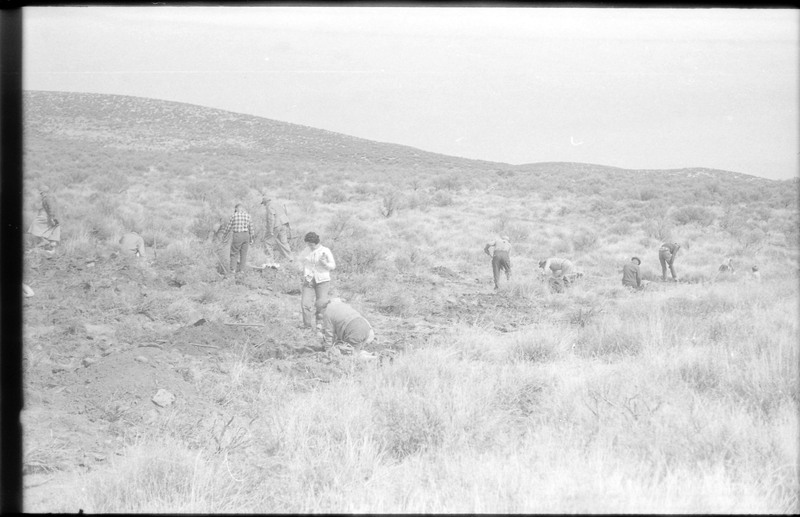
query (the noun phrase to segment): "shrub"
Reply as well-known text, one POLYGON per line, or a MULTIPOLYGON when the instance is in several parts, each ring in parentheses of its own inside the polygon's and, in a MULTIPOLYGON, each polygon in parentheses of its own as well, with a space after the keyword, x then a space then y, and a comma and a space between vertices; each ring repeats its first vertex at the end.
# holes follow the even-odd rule
POLYGON ((425 191, 415 190, 411 195, 406 196, 406 207, 410 209, 420 209, 421 211, 425 211, 429 209, 432 203, 432 199, 430 195, 425 191))
POLYGON ((453 204, 453 198, 451 193, 440 190, 435 193, 433 197, 433 201, 436 206, 441 207, 449 206, 453 204))
POLYGON ((332 241, 336 241, 342 237, 349 237, 353 235, 354 229, 354 212, 347 210, 339 210, 333 216, 326 227, 326 231, 332 241))
POLYGON ((738 239, 744 250, 755 249, 759 249, 766 238, 767 237, 764 231, 759 228, 753 228, 741 234, 738 239))
POLYGON ((412 454, 428 449, 441 443, 444 437, 444 425, 434 408, 423 398, 399 394, 395 397, 376 402, 376 407, 374 413, 374 422, 379 431, 379 438, 386 451, 395 459, 401 460, 412 454))
POLYGON ((582 228, 572 236, 572 241, 575 251, 585 251, 594 248, 598 242, 598 234, 586 228, 582 228))
POLYGON ((322 196, 323 202, 332 203, 336 204, 345 202, 349 199, 346 193, 338 187, 330 185, 323 189, 322 196))
POLYGON ((335 251, 332 247, 337 265, 337 269, 345 273, 360 274, 372 271, 382 259, 382 250, 384 246, 373 240, 354 240, 350 239, 336 244, 335 251))
POLYGON ((463 184, 461 177, 455 174, 448 174, 448 175, 436 177, 433 181, 433 187, 438 191, 448 190, 449 191, 456 191, 460 190, 463 184))
POLYGON ((641 201, 647 201, 659 197, 659 193, 656 189, 650 188, 645 188, 640 191, 638 196, 641 201))
POLYGON ((672 233, 672 225, 667 217, 658 217, 647 221, 644 226, 645 232, 651 237, 663 241, 670 240, 672 233))
POLYGON ((691 223, 695 223, 701 226, 706 227, 712 224, 714 220, 714 214, 709 210, 701 206, 686 206, 675 210, 672 214, 672 217, 675 222, 680 225, 685 225, 691 223))
POLYGON ((630 222, 625 221, 621 221, 612 225, 608 228, 608 232, 612 234, 619 235, 629 235, 632 231, 632 226, 630 222))
POLYGON ((414 305, 414 300, 412 296, 405 291, 398 289, 383 294, 377 304, 378 310, 384 313, 404 317, 410 316, 414 305))
POLYGON ((397 191, 393 191, 383 196, 382 204, 380 207, 380 212, 383 217, 388 218, 392 216, 400 207, 402 202, 402 196, 397 191))

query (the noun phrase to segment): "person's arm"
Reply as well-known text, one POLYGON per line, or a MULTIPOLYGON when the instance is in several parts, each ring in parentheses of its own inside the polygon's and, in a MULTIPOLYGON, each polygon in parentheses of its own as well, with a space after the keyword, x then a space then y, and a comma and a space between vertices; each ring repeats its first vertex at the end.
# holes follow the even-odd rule
POLYGON ((494 244, 492 243, 487 243, 484 248, 484 252, 489 256, 491 257, 492 256, 490 252, 489 251, 490 247, 494 244))
POLYGON ((637 287, 641 287, 641 283, 640 272, 639 268, 637 267, 635 271, 635 278, 637 287))
POLYGON ((674 262, 676 256, 681 246, 679 244, 675 243, 674 246, 674 250, 670 259, 669 263, 671 266, 674 262))
POLYGON ((321 254, 319 263, 328 270, 331 271, 335 269, 336 267, 335 261, 332 254, 328 249, 324 249, 321 254))
POLYGON ((235 216, 232 216, 226 225, 223 231, 222 230, 222 235, 221 242, 225 242, 231 229, 233 225, 234 219, 235 216))
POLYGON ((140 237, 137 243, 137 246, 136 250, 139 255, 139 256, 144 257, 145 255, 145 249, 144 240, 140 237))
POLYGON ((56 209, 54 201, 48 196, 42 199, 42 206, 46 213, 48 218, 48 223, 56 227, 59 223, 56 214, 56 209))
POLYGON ((253 230, 252 219, 253 218, 248 218, 248 222, 247 227, 249 235, 249 242, 252 246, 255 240, 255 234, 253 230))

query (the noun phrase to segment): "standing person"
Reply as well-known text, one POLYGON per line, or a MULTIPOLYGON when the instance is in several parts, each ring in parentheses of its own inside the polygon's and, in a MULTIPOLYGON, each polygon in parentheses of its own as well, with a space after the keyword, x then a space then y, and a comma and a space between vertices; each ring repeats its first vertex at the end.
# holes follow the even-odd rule
POLYGON ((632 257, 631 261, 624 265, 623 270, 622 285, 637 290, 642 289, 642 284, 640 276, 640 268, 641 260, 637 257, 632 257))
POLYGON ((60 240, 60 223, 57 217, 56 204, 54 198, 50 195, 48 186, 42 185, 39 189, 41 206, 34 221, 27 232, 34 236, 34 245, 37 246, 44 244, 45 250, 52 251, 60 240))
POLYGON ((145 253, 145 246, 143 238, 135 231, 131 231, 122 236, 119 242, 123 252, 134 255, 137 257, 144 257, 145 253))
POLYGON ((328 298, 331 277, 330 272, 336 267, 333 255, 329 249, 319 244, 320 240, 319 236, 313 232, 309 232, 304 236, 304 241, 307 245, 307 250, 302 258, 303 275, 301 301, 301 309, 304 327, 313 328, 316 322, 317 328, 321 328, 322 315, 319 309, 315 307, 315 301, 328 298))
POLYGON ((247 264, 247 254, 249 249, 249 245, 253 243, 254 235, 251 218, 244 208, 242 204, 236 204, 234 213, 222 232, 222 239, 223 243, 227 239, 229 232, 233 232, 230 249, 230 267, 229 271, 232 273, 244 271, 247 264), (238 260, 238 269, 237 266, 237 258, 238 260))
POLYGON ((659 259, 662 269, 662 281, 666 281, 666 271, 668 265, 673 281, 677 281, 677 276, 674 267, 674 263, 676 255, 681 246, 676 243, 663 243, 659 250, 659 259))
POLYGON ((289 262, 293 262, 289 240, 291 237, 291 227, 288 217, 288 213, 284 204, 276 208, 276 203, 273 203, 271 198, 268 194, 262 197, 261 205, 265 205, 266 213, 266 222, 264 242, 268 265, 277 269, 278 265, 274 259, 274 249, 277 247, 280 252, 289 262))
POLYGON ((374 331, 370 324, 359 312, 339 298, 324 299, 317 299, 316 306, 318 312, 322 314, 322 344, 326 349, 335 345, 346 344, 355 347, 356 354, 360 354, 364 346, 374 341, 375 337, 374 331))
POLYGON ((501 235, 500 238, 485 245, 484 252, 492 258, 492 269, 495 289, 499 289, 500 274, 502 270, 505 273, 507 281, 510 280, 511 272, 511 267, 509 254, 511 249, 510 239, 505 235, 501 235), (490 254, 490 248, 494 248, 490 254))

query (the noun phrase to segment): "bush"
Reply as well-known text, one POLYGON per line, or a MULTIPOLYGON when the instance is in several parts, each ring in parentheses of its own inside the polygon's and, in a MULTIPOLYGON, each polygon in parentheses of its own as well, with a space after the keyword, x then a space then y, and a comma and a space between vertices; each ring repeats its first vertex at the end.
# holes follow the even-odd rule
POLYGON ((399 394, 395 397, 376 403, 374 420, 379 432, 379 438, 386 451, 395 459, 401 460, 408 456, 440 444, 444 437, 444 425, 436 411, 425 399, 408 395, 404 396, 399 394))
POLYGON ((572 236, 572 241, 575 251, 585 251, 593 248, 597 245, 599 237, 596 233, 586 228, 582 228, 572 236))
POLYGON ((382 204, 380 208, 380 212, 383 217, 388 218, 392 216, 400 207, 402 202, 402 197, 397 191, 393 191, 383 196, 382 204))
POLYGON ((337 269, 345 273, 358 274, 362 274, 374 270, 382 259, 382 250, 384 246, 372 240, 351 240, 353 239, 337 243, 334 252, 337 269))
POLYGON ((712 224, 714 220, 714 214, 709 210, 701 206, 687 206, 675 210, 672 215, 673 220, 680 225, 695 223, 701 226, 706 227, 712 224))
POLYGON ((443 191, 439 190, 441 191, 437 191, 433 197, 433 201, 436 206, 441 207, 449 206, 453 204, 453 199, 452 195, 448 192, 443 191))
POLYGON ((341 203, 348 201, 348 197, 346 193, 339 188, 331 185, 324 188, 322 194, 323 202, 332 203, 336 204, 341 203))
POLYGON ((663 241, 670 240, 672 232, 672 225, 670 221, 667 217, 661 217, 649 220, 644 224, 644 229, 648 236, 663 241))
POLYGON ((621 221, 612 225, 608 228, 608 232, 612 234, 619 235, 629 235, 632 231, 632 226, 630 222, 625 221, 621 221))

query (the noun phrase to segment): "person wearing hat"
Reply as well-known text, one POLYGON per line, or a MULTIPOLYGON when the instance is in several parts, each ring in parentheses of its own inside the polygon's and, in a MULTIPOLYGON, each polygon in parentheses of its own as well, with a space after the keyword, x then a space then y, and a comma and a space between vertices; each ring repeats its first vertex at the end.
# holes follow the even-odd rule
POLYGON ((753 265, 751 269, 752 278, 757 282, 761 282, 761 273, 760 273, 758 265, 753 265))
POLYGON ((623 266, 623 270, 622 285, 635 290, 642 290, 642 284, 640 274, 640 268, 641 260, 637 257, 632 257, 630 262, 629 262, 623 266))
POLYGON ((493 259, 491 260, 495 290, 499 288, 500 273, 504 271, 507 281, 510 280, 511 272, 511 267, 509 254, 511 249, 510 238, 502 234, 499 238, 486 244, 484 248, 484 252, 493 259))
POLYGON ((319 236, 313 232, 308 232, 304 238, 307 248, 302 256, 301 265, 303 273, 301 296, 301 311, 304 328, 314 328, 316 321, 316 327, 321 329, 322 314, 315 302, 319 300, 324 300, 328 298, 331 281, 330 271, 334 270, 336 266, 335 261, 330 249, 321 245, 319 236))
POLYGON ((57 216, 56 205, 55 201, 49 192, 49 186, 43 185, 39 188, 41 208, 38 211, 37 215, 30 227, 28 231, 34 238, 34 244, 37 246, 43 244, 48 251, 52 251, 60 240, 60 222, 57 216))
POLYGON ((221 242, 225 242, 230 232, 233 232, 230 248, 230 266, 229 273, 235 273, 245 271, 249 245, 253 243, 254 239, 254 235, 251 218, 242 204, 235 204, 234 213, 222 232, 221 242))
POLYGON ((356 310, 340 298, 323 298, 317 300, 315 304, 318 312, 322 314, 322 346, 327 349, 336 345, 340 346, 345 345, 343 349, 347 350, 346 344, 355 347, 355 354, 360 354, 364 346, 373 342, 375 338, 374 330, 366 319, 356 310))
POLYGON ((673 281, 677 281, 677 276, 674 267, 674 263, 677 253, 681 246, 677 243, 663 243, 659 249, 659 259, 662 269, 662 281, 666 281, 666 275, 667 267, 668 265, 673 281))
POLYGON ((266 210, 266 221, 264 243, 264 247, 267 258, 267 263, 275 269, 279 265, 275 262, 274 249, 277 247, 281 254, 290 262, 294 261, 292 256, 289 241, 291 237, 291 228, 287 213, 286 206, 284 205, 276 209, 271 198, 268 194, 262 197, 261 205, 264 205, 266 210))

